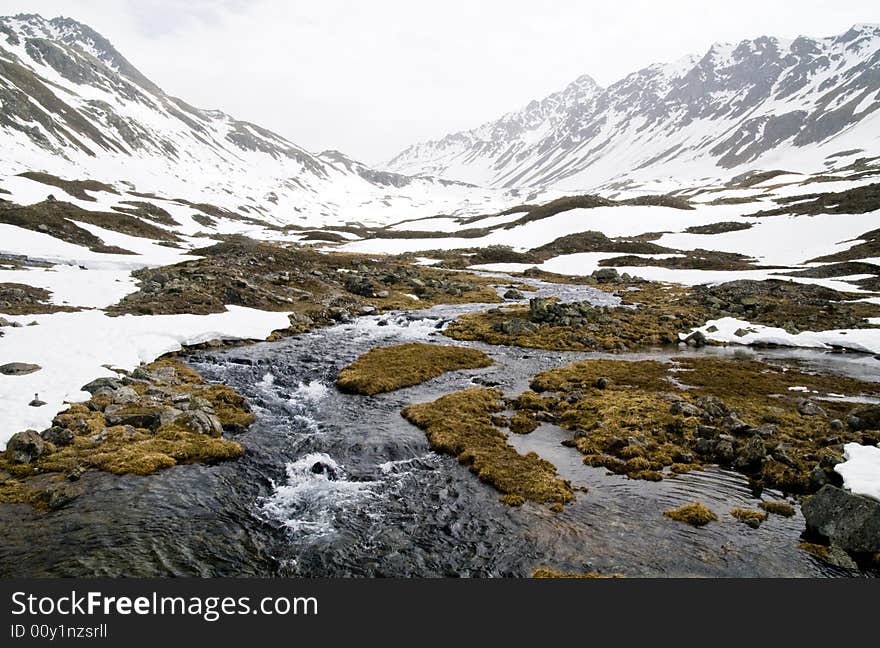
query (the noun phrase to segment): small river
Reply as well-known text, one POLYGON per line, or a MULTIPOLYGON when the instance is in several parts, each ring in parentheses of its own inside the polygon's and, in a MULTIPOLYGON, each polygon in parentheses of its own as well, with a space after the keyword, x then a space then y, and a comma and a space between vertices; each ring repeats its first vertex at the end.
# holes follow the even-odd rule
MULTIPOLYGON (((848 572, 824 564, 797 547, 805 520, 773 516, 754 530, 726 515, 731 508, 757 505, 743 476, 719 468, 673 477, 655 483, 632 480, 583 465, 580 453, 559 443, 571 434, 547 423, 527 436, 512 435, 511 442, 520 452, 534 451, 557 466, 561 476, 589 489, 559 515, 532 503, 515 509, 499 503, 499 495, 451 458, 430 451, 423 432, 400 417, 400 408, 470 386, 493 385, 509 394, 521 393, 534 373, 587 357, 662 358, 685 354, 742 354, 759 358, 795 358, 816 370, 876 379, 877 361, 871 357, 803 350, 665 349, 614 355, 544 351, 461 342, 487 352, 496 363, 487 369, 450 373, 418 386, 374 397, 341 394, 333 387, 337 371, 371 348, 411 341, 443 341, 441 329, 459 314, 487 307, 468 305, 367 317, 280 341, 230 349, 191 352, 187 359, 209 380, 230 384, 250 399, 258 421, 238 439, 248 448, 244 459, 215 466, 179 466, 145 478, 90 472, 83 477, 87 492, 61 509, 44 515, 26 506, 0 506, 0 576, 452 576, 475 577, 528 576, 539 565, 567 571, 596 571, 630 576, 777 577, 847 576, 848 572), (699 529, 665 519, 661 511, 698 499, 719 513, 719 521, 699 529)), ((540 294, 612 304, 617 300, 592 288, 537 283, 540 294)))

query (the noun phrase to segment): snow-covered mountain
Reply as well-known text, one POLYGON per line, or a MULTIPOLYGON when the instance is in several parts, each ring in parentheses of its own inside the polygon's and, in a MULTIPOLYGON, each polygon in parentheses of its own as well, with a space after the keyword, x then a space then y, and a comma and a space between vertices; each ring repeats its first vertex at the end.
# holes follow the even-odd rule
POLYGON ((360 210, 375 214, 379 205, 388 217, 422 211, 426 215, 491 200, 491 195, 463 185, 429 178, 409 178, 398 174, 375 171, 339 153, 312 154, 274 132, 215 110, 198 109, 168 94, 137 70, 107 39, 89 27, 69 18, 45 19, 35 14, 0 18, 0 176, 43 170, 62 177, 127 183, 128 188, 209 203, 289 223, 307 213, 313 224, 335 219, 358 218, 360 210))
POLYGON ((487 186, 504 187, 552 187, 569 190, 628 186, 632 183, 675 177, 681 181, 729 177, 751 169, 785 168, 800 171, 819 171, 832 155, 846 154, 854 157, 880 155, 880 25, 857 25, 842 35, 825 38, 799 37, 793 40, 763 37, 734 44, 716 44, 704 55, 687 57, 671 64, 653 65, 629 75, 603 90, 585 75, 558 93, 473 130, 451 134, 439 140, 412 145, 387 163, 387 169, 406 174, 428 173, 487 186))

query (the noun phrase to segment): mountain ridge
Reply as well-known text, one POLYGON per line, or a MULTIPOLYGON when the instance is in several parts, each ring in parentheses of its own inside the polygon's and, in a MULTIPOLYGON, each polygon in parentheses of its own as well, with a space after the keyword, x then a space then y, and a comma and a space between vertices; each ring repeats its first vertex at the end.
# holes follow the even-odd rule
MULTIPOLYGON (((652 175, 634 172, 672 161, 694 162, 691 176, 742 172, 746 164, 777 163, 770 154, 784 144, 804 150, 822 144, 877 112, 880 102, 876 95, 880 82, 876 70, 880 64, 880 26, 862 22, 840 35, 817 39, 803 36, 788 40, 765 36, 736 43, 715 43, 702 55, 688 55, 670 63, 651 64, 601 89, 597 86, 554 118, 534 121, 535 107, 564 93, 571 93, 577 81, 560 91, 470 130, 456 132, 439 139, 413 144, 390 160, 385 168, 404 173, 429 172, 436 175, 497 187, 543 187, 563 185, 567 189, 596 188, 652 175), (530 123, 530 128, 511 135, 504 125, 530 123), (628 146, 643 146, 651 155, 632 155, 623 150, 628 146), (711 130, 700 132, 692 124, 700 120, 714 121, 711 130), (646 130, 652 136, 649 147, 644 136, 646 130)), ((821 166, 822 156, 813 155, 806 163, 821 166)), ((880 150, 875 130, 870 139, 873 149, 880 150)))

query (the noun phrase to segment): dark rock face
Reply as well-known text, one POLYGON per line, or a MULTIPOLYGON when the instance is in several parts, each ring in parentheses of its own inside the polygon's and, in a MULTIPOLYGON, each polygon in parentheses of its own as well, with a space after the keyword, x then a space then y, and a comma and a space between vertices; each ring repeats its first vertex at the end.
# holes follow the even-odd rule
POLYGON ((45 444, 43 439, 35 430, 29 430, 13 435, 8 442, 6 450, 7 459, 13 463, 28 464, 34 461, 41 456, 45 448, 45 444))
POLYGON ((802 510, 806 520, 808 531, 826 538, 834 545, 854 554, 866 554, 880 552, 880 502, 871 498, 853 494, 831 485, 825 485, 818 492, 803 503, 802 510))

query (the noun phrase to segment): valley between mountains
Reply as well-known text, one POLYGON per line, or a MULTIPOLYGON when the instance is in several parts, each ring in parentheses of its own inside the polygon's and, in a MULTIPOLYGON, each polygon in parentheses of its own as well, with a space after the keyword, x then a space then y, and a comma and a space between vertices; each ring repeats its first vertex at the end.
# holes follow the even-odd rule
POLYGON ((880 26, 858 25, 838 37, 749 40, 639 71, 604 89, 585 75, 562 91, 478 128, 412 146, 376 168, 332 150, 314 154, 255 124, 169 96, 94 30, 69 18, 0 17, 0 439, 7 449, 0 457, 0 574, 10 576, 877 576, 880 560, 880 26))

